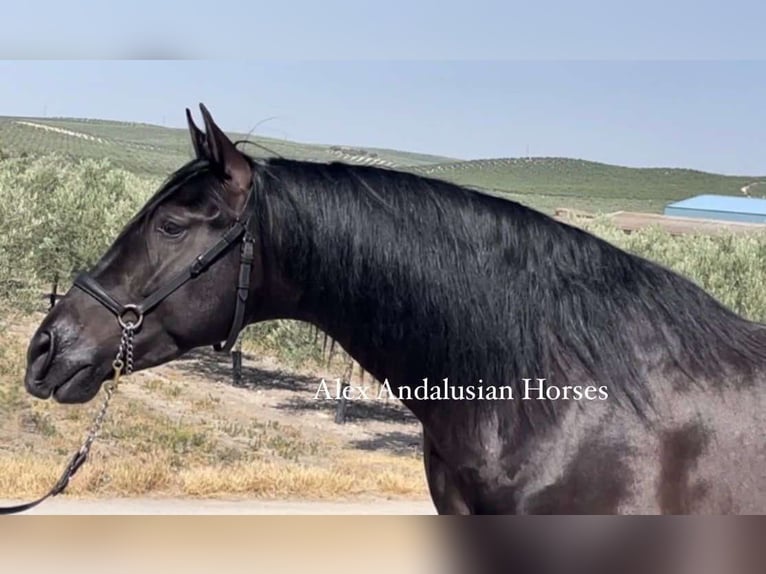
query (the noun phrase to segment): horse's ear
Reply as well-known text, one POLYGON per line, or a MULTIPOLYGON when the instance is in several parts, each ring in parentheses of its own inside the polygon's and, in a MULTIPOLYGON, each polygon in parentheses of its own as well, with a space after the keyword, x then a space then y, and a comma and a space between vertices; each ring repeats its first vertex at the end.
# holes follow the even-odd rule
POLYGON ((196 158, 199 159, 204 159, 208 157, 207 144, 205 133, 197 127, 193 120, 191 112, 187 107, 186 112, 188 126, 192 143, 196 158))
POLYGON ((230 203, 235 209, 244 205, 251 186, 253 176, 251 163, 235 146, 232 142, 215 123, 206 107, 200 103, 200 108, 205 122, 208 159, 219 171, 226 181, 226 187, 230 194, 230 203))

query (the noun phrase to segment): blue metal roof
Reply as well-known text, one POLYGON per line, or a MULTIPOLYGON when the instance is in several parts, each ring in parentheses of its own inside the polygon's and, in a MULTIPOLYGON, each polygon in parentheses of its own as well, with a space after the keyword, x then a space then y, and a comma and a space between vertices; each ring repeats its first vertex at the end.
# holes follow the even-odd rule
POLYGON ((766 199, 730 196, 706 195, 700 195, 667 205, 667 208, 678 209, 686 209, 700 211, 723 212, 761 215, 766 216, 766 199))

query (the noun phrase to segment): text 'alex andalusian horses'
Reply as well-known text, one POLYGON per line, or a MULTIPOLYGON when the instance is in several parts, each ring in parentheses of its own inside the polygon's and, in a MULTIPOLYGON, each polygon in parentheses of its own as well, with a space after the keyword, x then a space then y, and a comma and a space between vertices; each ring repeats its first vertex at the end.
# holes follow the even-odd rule
POLYGON ((229 340, 244 324, 281 318, 309 321, 335 338, 370 374, 388 383, 423 424, 426 473, 434 504, 441 513, 757 513, 766 511, 766 327, 740 318, 687 279, 519 204, 437 180, 380 168, 247 157, 222 133, 203 106, 206 134, 189 122, 196 158, 179 169, 126 227, 89 275, 76 285, 45 318, 30 344, 25 387, 36 396, 66 402, 88 402, 108 377, 121 334, 115 315, 138 310, 142 322, 135 334, 133 353, 136 371, 167 362, 194 348, 229 340), (444 396, 407 396, 427 378, 444 396))

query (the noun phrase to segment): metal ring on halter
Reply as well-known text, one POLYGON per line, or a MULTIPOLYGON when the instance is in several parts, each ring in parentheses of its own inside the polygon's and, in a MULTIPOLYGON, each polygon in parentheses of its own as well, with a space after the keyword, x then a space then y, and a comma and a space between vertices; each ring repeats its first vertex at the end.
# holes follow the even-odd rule
POLYGON ((135 304, 124 305, 117 317, 117 319, 122 329, 126 329, 130 328, 136 330, 140 327, 143 321, 143 314, 135 304), (124 319, 125 313, 132 313, 137 317, 135 322, 130 321, 126 322, 124 319))

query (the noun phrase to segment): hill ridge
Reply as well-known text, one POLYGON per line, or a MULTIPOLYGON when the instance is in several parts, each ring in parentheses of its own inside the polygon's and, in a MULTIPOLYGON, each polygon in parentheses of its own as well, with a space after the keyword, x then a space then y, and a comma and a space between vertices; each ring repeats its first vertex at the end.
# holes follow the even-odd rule
MULTIPOLYGON (((560 207, 593 211, 637 211, 660 212, 667 203, 704 193, 741 196, 747 192, 759 195, 763 186, 753 184, 766 180, 766 176, 730 176, 686 168, 660 167, 629 167, 578 158, 546 157, 503 157, 463 160, 421 153, 354 145, 304 143, 265 136, 228 132, 233 139, 245 139, 278 155, 293 159, 324 162, 342 161, 347 163, 399 169, 501 194, 508 198, 549 213, 560 207)), ((0 116, 0 149, 12 154, 25 153, 39 155, 57 153, 73 159, 108 159, 115 165, 140 175, 165 177, 191 158, 192 152, 186 129, 148 123, 90 118, 0 116)))

